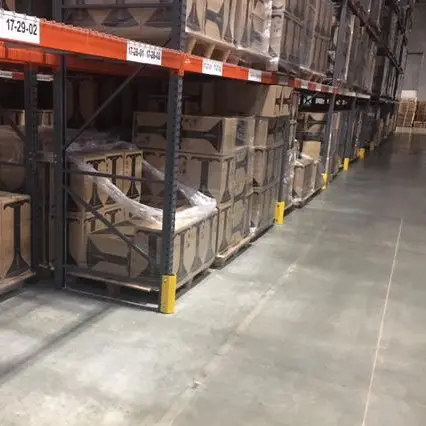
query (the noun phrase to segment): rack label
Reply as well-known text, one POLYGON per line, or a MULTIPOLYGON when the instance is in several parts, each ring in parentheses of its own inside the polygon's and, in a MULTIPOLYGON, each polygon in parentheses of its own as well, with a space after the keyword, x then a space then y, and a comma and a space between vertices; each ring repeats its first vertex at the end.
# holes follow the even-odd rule
POLYGON ((222 76, 223 74, 223 63, 221 62, 209 59, 203 59, 202 69, 202 73, 205 74, 213 75, 218 76, 222 76))
POLYGON ((249 69, 248 78, 249 81, 260 82, 262 82, 262 71, 253 69, 249 69))
POLYGON ((40 19, 35 17, 25 15, 7 11, 0 11, 0 37, 3 38, 33 44, 40 44, 40 19))
POLYGON ((156 65, 162 65, 162 48, 155 46, 129 40, 127 43, 127 61, 149 64, 156 65))
POLYGON ((13 79, 13 73, 9 71, 6 71, 0 70, 0 78, 9 79, 13 79))

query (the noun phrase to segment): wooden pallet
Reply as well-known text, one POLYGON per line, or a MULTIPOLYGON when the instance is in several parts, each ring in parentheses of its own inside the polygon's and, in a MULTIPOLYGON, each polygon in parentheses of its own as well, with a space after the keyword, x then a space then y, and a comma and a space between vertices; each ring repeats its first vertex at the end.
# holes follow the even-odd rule
POLYGON ((319 73, 318 72, 301 68, 300 73, 300 75, 303 80, 307 80, 311 82, 322 83, 326 80, 327 76, 325 74, 319 73))
MULTIPOLYGON (((320 188, 313 191, 309 194, 303 198, 299 200, 293 200, 293 204, 295 208, 302 208, 316 196, 320 193, 322 192, 322 188, 320 188)), ((332 176, 333 179, 336 175, 337 177, 338 172, 337 172, 332 176)))
POLYGON ((231 52, 229 59, 229 63, 239 66, 265 71, 275 71, 276 69, 271 64, 271 57, 263 55, 259 52, 257 52, 247 49, 237 49, 231 52))
POLYGON ((236 244, 234 246, 230 247, 221 253, 217 254, 213 263, 213 268, 221 268, 226 265, 229 261, 237 256, 250 245, 251 239, 251 234, 241 240, 236 244))
MULTIPOLYGON (((118 277, 115 279, 102 275, 104 274, 95 275, 88 271, 72 271, 67 274, 66 283, 66 289, 81 294, 108 300, 154 309, 158 303, 158 294, 161 280, 158 276, 158 285, 142 284, 139 282, 131 282, 123 278, 118 277)), ((190 274, 183 280, 178 280, 177 287, 177 293, 180 295, 192 288, 199 282, 201 277, 207 274, 211 264, 205 264, 190 274)))
POLYGON ((426 122, 414 121, 413 126, 413 127, 418 128, 426 128, 426 122))
POLYGON ((232 45, 225 42, 221 41, 214 40, 203 35, 198 33, 193 33, 189 32, 187 36, 186 45, 185 49, 186 53, 195 55, 200 56, 207 59, 211 59, 223 62, 229 62, 231 54, 234 49, 232 45))
POLYGON ((251 243, 255 242, 257 240, 269 231, 274 225, 275 221, 273 219, 273 221, 253 230, 251 234, 251 243))
POLYGON ((35 276, 35 275, 32 271, 28 271, 18 276, 0 281, 0 295, 4 295, 5 294, 12 291, 18 290, 23 287, 23 286, 27 280, 35 276))

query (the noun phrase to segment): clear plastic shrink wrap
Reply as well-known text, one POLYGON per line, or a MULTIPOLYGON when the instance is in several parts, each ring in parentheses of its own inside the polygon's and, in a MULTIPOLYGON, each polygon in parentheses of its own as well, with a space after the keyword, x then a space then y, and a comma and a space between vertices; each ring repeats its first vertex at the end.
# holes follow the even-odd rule
MULTIPOLYGON (((87 175, 88 179, 93 180, 101 191, 108 193, 111 198, 117 203, 121 205, 132 217, 139 217, 151 222, 156 225, 162 225, 163 213, 162 209, 143 204, 129 198, 108 178, 104 177, 87 175)), ((216 210, 216 201, 213 199, 179 182, 177 182, 178 189, 188 201, 191 207, 176 211, 176 226, 179 227, 181 221, 188 225, 196 222, 208 216, 216 210)), ((68 159, 81 171, 91 173, 96 173, 97 171, 94 167, 80 160, 78 154, 94 152, 124 149, 128 150, 137 149, 135 146, 124 142, 119 142, 107 144, 103 141, 101 142, 93 141, 93 144, 82 144, 81 143, 71 145, 69 149, 70 154, 68 159)), ((143 168, 152 176, 153 180, 165 180, 164 173, 158 170, 147 162, 143 161, 143 168)))
MULTIPOLYGON (((186 10, 185 29, 187 34, 186 51, 201 56, 224 61, 234 54, 242 56, 238 51, 242 50, 249 56, 260 56, 268 61, 270 52, 271 31, 274 31, 274 39, 281 38, 280 23, 275 18, 273 30, 271 27, 272 23, 273 3, 282 3, 283 0, 185 0, 186 4, 186 10)), ((133 40, 146 42, 165 47, 171 36, 171 30, 174 24, 173 2, 160 0, 65 0, 65 22, 72 25, 79 26, 133 40)))

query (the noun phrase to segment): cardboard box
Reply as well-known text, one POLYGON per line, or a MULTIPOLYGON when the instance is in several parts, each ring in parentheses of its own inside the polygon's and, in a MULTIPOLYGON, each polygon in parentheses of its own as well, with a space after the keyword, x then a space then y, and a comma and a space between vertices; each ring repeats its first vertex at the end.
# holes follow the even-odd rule
MULTIPOLYGON (((115 276, 142 282, 146 279, 149 285, 154 280, 159 280, 161 273, 162 234, 161 225, 156 225, 148 221, 134 218, 116 225, 117 229, 125 235, 144 252, 144 256, 139 254, 120 238, 107 230, 100 231, 90 234, 87 243, 87 265, 90 270, 111 274, 115 276)), ((216 252, 217 230, 217 211, 194 223, 177 220, 174 239, 174 256, 173 273, 177 275, 179 285, 183 284, 201 271, 208 268, 213 261, 216 252)))
POLYGON ((254 188, 253 193, 251 215, 251 227, 260 230, 273 223, 275 215, 275 207, 278 197, 278 182, 275 182, 267 186, 260 188, 254 188))
POLYGON ((255 150, 250 148, 249 147, 248 157, 248 161, 247 180, 247 188, 248 192, 253 188, 254 170, 254 166, 255 150))
MULTIPOLYGON (((116 5, 116 0, 64 0, 65 7, 64 18, 65 22, 76 26, 85 27, 98 31, 129 39, 150 42, 163 45, 170 35, 173 15, 172 4, 166 3, 162 0, 155 0, 150 3, 158 3, 158 7, 144 8, 145 0, 121 0, 122 8, 108 7, 110 5, 116 5), (134 4, 139 2, 142 7, 126 7, 126 4, 134 4), (79 4, 83 5, 81 9, 76 8, 66 9, 66 6, 74 6, 79 4)), ((188 29, 198 32, 203 32, 206 18, 205 0, 189 0, 187 4, 187 12, 186 25, 188 29)))
MULTIPOLYGON (((209 38, 213 40, 225 40, 225 35, 227 31, 229 24, 233 27, 233 22, 229 23, 230 16, 230 2, 225 0, 206 0, 205 27, 205 35, 209 38)), ((226 37, 229 39, 229 35, 226 37)), ((233 40, 228 40, 231 42, 233 40)))
POLYGON ((317 134, 321 135, 325 132, 327 121, 327 113, 313 113, 299 113, 298 122, 298 131, 311 134, 317 134))
MULTIPOLYGON (((75 213, 68 213, 67 216, 68 244, 67 263, 71 265, 77 265, 80 267, 87 267, 88 258, 87 247, 88 237, 95 232, 108 229, 104 223, 91 213, 87 211, 87 214, 83 215, 75 213)), ((116 205, 103 208, 97 211, 112 224, 116 224, 122 222, 127 218, 125 209, 122 206, 116 205)))
MULTIPOLYGON (((281 69, 285 71, 297 71, 299 68, 301 60, 302 45, 302 41, 304 29, 304 26, 301 18, 292 13, 286 3, 286 10, 285 8, 282 34, 280 59, 279 64, 281 69)), ((303 6, 302 4, 300 9, 303 10, 303 6)))
MULTIPOLYGON (((237 123, 237 118, 221 117, 184 116, 182 120, 180 152, 185 152, 196 153, 213 156, 216 155, 229 155, 233 153, 235 146, 237 123)), ((133 139, 133 143, 142 148, 166 149, 167 143, 167 115, 160 113, 148 113, 140 112, 134 114, 133 139)))
POLYGON ((247 38, 248 34, 246 33, 248 26, 247 27, 248 11, 248 6, 249 0, 232 0, 235 4, 234 31, 234 42, 233 40, 235 46, 240 47, 244 44, 247 45, 247 42, 243 42, 243 38, 247 38))
MULTIPOLYGON (((139 179, 143 179, 143 152, 140 150, 131 150, 127 151, 124 151, 123 156, 124 164, 124 168, 123 172, 124 176, 134 177, 139 179)), ((127 197, 134 200, 139 201, 141 200, 142 190, 142 181, 137 181, 121 180, 121 182, 115 183, 115 179, 112 179, 113 183, 119 187, 127 197)))
POLYGON ((255 134, 255 129, 256 121, 254 117, 250 116, 251 117, 237 117, 236 142, 236 148, 245 147, 249 147, 249 148, 254 146, 255 134))
POLYGON ((283 143, 282 129, 279 124, 283 124, 276 118, 256 118, 256 123, 254 144, 255 148, 269 148, 277 145, 283 143))
POLYGON ((227 204, 218 207, 217 253, 223 253, 228 249, 236 245, 249 234, 249 223, 251 211, 251 207, 252 193, 247 196, 243 196, 227 204))
POLYGON ((314 192, 322 188, 324 184, 323 171, 323 167, 320 161, 314 161, 313 166, 312 179, 311 184, 311 188, 314 192))
MULTIPOLYGON (((70 189, 83 200, 94 208, 99 209, 109 204, 113 204, 116 202, 110 198, 110 192, 99 187, 91 176, 87 176, 75 174, 70 174, 70 189)), ((100 152, 80 153, 76 153, 75 156, 80 161, 91 166, 97 171, 101 173, 111 174, 114 172, 119 175, 124 175, 124 156, 123 151, 98 151, 100 152)), ((71 196, 68 203, 68 209, 75 212, 84 210, 84 206, 82 206, 78 199, 71 196)), ((117 179, 115 183, 118 188, 123 189, 123 180, 117 179)), ((74 169, 79 169, 74 165, 70 165, 74 169)))
POLYGON ((303 144, 302 153, 310 157, 315 161, 319 160, 321 156, 321 145, 322 145, 320 141, 315 141, 305 140, 307 141, 303 141, 303 144))
POLYGON ((212 156, 219 155, 227 155, 232 154, 236 146, 237 118, 229 117, 211 117, 189 116, 183 116, 181 134, 181 150, 184 152, 198 153, 212 156))
POLYGON ((13 281, 24 275, 29 273, 31 268, 31 201, 29 195, 16 194, 0 191, 0 292, 13 281))
POLYGON ((253 187, 261 187, 268 185, 281 178, 281 171, 284 147, 282 146, 276 146, 271 148, 255 148, 254 153, 253 187))
POLYGON ((251 164, 250 163, 250 155, 249 148, 243 147, 236 150, 234 155, 235 159, 235 174, 232 180, 234 185, 233 196, 238 198, 246 194, 247 190, 248 182, 248 175, 250 171, 251 164))
POLYGON ((249 0, 253 4, 251 8, 251 13, 249 17, 251 23, 249 24, 251 29, 250 34, 250 48, 253 50, 266 56, 269 52, 269 44, 271 24, 271 0, 249 0))
POLYGON ((294 170, 293 191, 295 198, 302 199, 302 200, 311 194, 312 190, 312 183, 313 167, 314 163, 312 159, 304 158, 299 158, 296 162, 294 170))
POLYGON ((216 97, 216 110, 224 115, 242 115, 262 117, 276 117, 282 115, 283 103, 283 91, 282 86, 276 85, 267 85, 253 84, 249 82, 238 81, 234 81, 222 79, 217 81, 216 85, 217 87, 216 92, 221 95, 216 97))
POLYGON ((14 0, 3 0, 3 8, 8 11, 15 11, 16 9, 16 1, 14 0))
MULTIPOLYGON (((197 154, 179 153, 178 158, 178 180, 191 188, 195 189, 216 200, 218 204, 228 203, 232 201, 235 188, 234 178, 235 176, 235 160, 234 156, 224 157, 213 157, 197 154)), ((145 149, 144 154, 144 159, 162 172, 165 168, 165 152, 161 150, 145 149)), ((164 183, 153 184, 148 185, 151 187, 151 196, 157 196, 163 194, 164 188, 164 183)))
MULTIPOLYGON (((68 79, 66 84, 67 108, 67 125, 71 128, 78 128, 84 124, 94 113, 97 109, 100 102, 99 95, 99 84, 94 78, 84 78, 78 77, 76 78, 68 79)), ((94 121, 89 127, 93 127, 96 121, 94 121)))
POLYGON ((272 2, 272 9, 271 24, 269 44, 269 54, 272 58, 272 66, 270 69, 274 70, 278 70, 278 63, 280 55, 281 47, 281 42, 284 20, 284 0, 277 0, 272 2))
MULTIPOLYGON (((183 88, 183 113, 190 115, 202 115, 209 116, 215 113, 214 107, 215 99, 215 85, 213 81, 193 82, 195 81, 185 81, 183 88)), ((167 104, 168 94, 165 100, 167 104)))

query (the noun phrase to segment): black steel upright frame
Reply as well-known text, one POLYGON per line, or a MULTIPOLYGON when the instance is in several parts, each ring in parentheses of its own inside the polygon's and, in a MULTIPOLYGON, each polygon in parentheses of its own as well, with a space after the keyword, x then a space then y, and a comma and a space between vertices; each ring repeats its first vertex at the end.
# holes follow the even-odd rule
MULTIPOLYGON (((72 138, 67 138, 66 123, 66 55, 62 55, 60 66, 54 76, 54 107, 55 153, 54 159, 55 169, 55 197, 57 204, 55 219, 55 251, 56 255, 55 270, 55 284, 61 288, 66 287, 68 273, 78 272, 78 268, 67 265, 66 257, 67 237, 65 216, 67 209, 66 202, 69 194, 98 218, 112 232, 124 241, 130 248, 142 255, 148 255, 94 209, 83 200, 68 187, 67 182, 71 173, 81 173, 70 169, 67 164, 66 150, 89 126, 96 118, 122 91, 138 74, 143 65, 125 80, 115 91, 93 114, 81 127, 72 138)), ((165 181, 162 238, 162 243, 160 275, 173 275, 173 255, 175 224, 177 184, 177 162, 179 146, 182 110, 183 71, 170 71, 169 82, 167 136, 168 143, 166 150, 165 181)), ((185 44, 185 29, 186 1, 179 0, 171 3, 174 24, 168 46, 177 50, 184 50, 185 44)), ((53 18, 59 22, 63 21, 63 13, 64 7, 63 0, 53 0, 53 18)), ((156 283, 150 283, 159 289, 157 306, 160 307, 161 297, 161 276, 156 283)), ((115 177, 132 180, 139 180, 135 178, 114 175, 115 177)), ((107 176, 101 173, 82 173, 87 175, 107 176)))
MULTIPOLYGON (((344 59, 343 53, 344 45, 344 35, 348 9, 349 4, 349 0, 343 0, 341 8, 339 29, 336 48, 336 55, 333 75, 332 80, 332 86, 337 86, 339 82, 339 71, 341 68, 342 62, 344 59)), ((337 96, 335 92, 333 92, 329 104, 327 116, 327 121, 325 135, 326 150, 325 173, 326 185, 330 176, 331 155, 332 143, 333 115, 337 96)))

